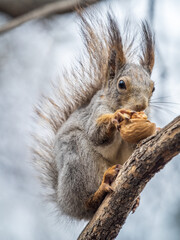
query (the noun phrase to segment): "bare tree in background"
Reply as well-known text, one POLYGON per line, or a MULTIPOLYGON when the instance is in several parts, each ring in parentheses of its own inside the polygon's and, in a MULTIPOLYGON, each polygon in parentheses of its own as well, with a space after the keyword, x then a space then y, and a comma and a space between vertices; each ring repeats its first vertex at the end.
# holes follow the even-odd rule
MULTIPOLYGON (((27 13, 38 8, 42 7, 47 4, 56 4, 60 2, 68 6, 69 5, 70 7, 70 4, 74 5, 78 4, 82 5, 83 4, 90 4, 97 1, 90 0, 86 1, 87 0, 81 1, 77 1, 79 0, 73 1, 75 0, 35 0, 37 1, 29 0, 0 0, 0 11, 1 11, 13 17, 17 17, 27 13)), ((66 10, 68 11, 72 11, 72 8, 70 8, 66 10)))
POLYGON ((3 33, 12 29, 30 20, 43 18, 54 14, 59 14, 71 12, 75 10, 77 8, 82 8, 87 7, 90 5, 102 1, 100 0, 50 0, 38 0, 34 1, 30 0, 20 0, 22 1, 14 0, 0 0, 0 11, 6 13, 15 18, 4 25, 0 27, 0 33, 3 33))

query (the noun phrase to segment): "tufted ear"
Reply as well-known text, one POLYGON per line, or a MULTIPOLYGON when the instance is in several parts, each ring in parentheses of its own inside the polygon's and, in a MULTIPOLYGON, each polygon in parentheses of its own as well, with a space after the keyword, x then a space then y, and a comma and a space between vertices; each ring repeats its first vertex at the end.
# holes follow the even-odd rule
POLYGON ((108 67, 108 75, 107 73, 108 80, 111 79, 113 79, 121 68, 126 64, 126 60, 125 55, 123 49, 122 39, 120 31, 118 27, 118 25, 114 17, 112 17, 109 13, 108 16, 108 30, 109 48, 108 67))
POLYGON ((154 34, 153 34, 147 21, 143 21, 145 22, 142 22, 142 37, 143 41, 142 46, 142 56, 140 58, 140 63, 146 70, 151 75, 154 64, 155 59, 154 54, 154 44, 155 46, 154 34))

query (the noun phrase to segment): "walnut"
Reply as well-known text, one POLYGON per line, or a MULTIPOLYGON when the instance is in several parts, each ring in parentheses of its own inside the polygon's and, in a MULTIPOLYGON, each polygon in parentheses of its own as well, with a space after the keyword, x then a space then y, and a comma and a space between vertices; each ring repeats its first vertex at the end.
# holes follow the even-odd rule
POLYGON ((126 119, 121 123, 120 132, 121 137, 126 141, 132 143, 136 143, 143 139, 144 139, 152 135, 156 132, 156 127, 155 123, 151 123, 147 118, 146 114, 143 112, 137 112, 133 113, 130 119, 126 119))
POLYGON ((131 119, 147 119, 147 115, 142 111, 140 112, 134 112, 131 117, 131 119))

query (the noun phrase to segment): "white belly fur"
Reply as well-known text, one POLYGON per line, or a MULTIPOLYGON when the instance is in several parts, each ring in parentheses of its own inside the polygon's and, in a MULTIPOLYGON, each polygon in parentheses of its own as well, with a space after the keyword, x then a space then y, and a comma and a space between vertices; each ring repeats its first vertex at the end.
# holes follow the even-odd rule
POLYGON ((129 157, 132 153, 134 149, 134 145, 130 144, 126 143, 128 142, 123 141, 121 137, 119 132, 117 132, 112 143, 108 145, 104 146, 99 146, 98 149, 97 149, 100 154, 110 162, 113 164, 123 164, 129 157))

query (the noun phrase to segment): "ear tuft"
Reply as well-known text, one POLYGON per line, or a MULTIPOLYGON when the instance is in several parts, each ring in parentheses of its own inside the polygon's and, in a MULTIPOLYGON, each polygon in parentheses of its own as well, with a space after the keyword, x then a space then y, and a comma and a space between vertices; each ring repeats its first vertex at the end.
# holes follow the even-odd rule
POLYGON ((123 46, 121 34, 117 23, 114 16, 112 16, 109 12, 108 15, 108 26, 109 44, 109 52, 108 71, 108 79, 110 79, 114 78, 118 71, 126 64, 126 60, 125 55, 123 50, 123 46))
POLYGON ((154 64, 155 59, 154 48, 155 44, 154 35, 152 32, 150 27, 147 21, 143 21, 145 22, 142 22, 142 40, 143 38, 142 47, 142 56, 140 58, 140 63, 147 71, 150 75, 152 72, 152 71, 154 64))

